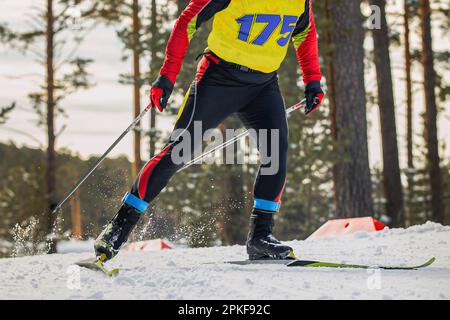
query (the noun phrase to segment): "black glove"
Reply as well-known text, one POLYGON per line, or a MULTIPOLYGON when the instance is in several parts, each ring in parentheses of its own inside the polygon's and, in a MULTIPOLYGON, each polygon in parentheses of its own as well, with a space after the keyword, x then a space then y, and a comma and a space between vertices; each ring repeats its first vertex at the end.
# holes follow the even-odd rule
POLYGON ((166 107, 168 100, 173 90, 174 84, 167 77, 163 75, 159 75, 157 79, 153 83, 150 92, 150 98, 152 107, 156 106, 161 113, 166 107))
POLYGON ((305 114, 308 115, 310 114, 320 106, 322 102, 324 95, 325 95, 321 87, 320 82, 321 81, 311 81, 306 85, 305 92, 306 101, 305 114))

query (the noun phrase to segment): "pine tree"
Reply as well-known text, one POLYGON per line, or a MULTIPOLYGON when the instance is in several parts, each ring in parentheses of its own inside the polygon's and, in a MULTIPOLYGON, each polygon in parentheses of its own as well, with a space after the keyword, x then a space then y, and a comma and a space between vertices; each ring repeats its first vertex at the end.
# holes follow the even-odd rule
POLYGON ((408 203, 406 212, 405 213, 405 219, 408 225, 410 225, 412 217, 410 207, 411 209, 412 197, 414 190, 414 167, 413 136, 413 103, 412 80, 411 74, 412 64, 410 37, 410 14, 411 16, 410 4, 408 0, 404 0, 403 27, 404 25, 404 43, 405 75, 406 103, 406 114, 407 132, 406 136, 407 142, 407 169, 406 173, 408 185, 407 199, 408 203))
POLYGON ((443 223, 444 217, 444 210, 442 200, 442 176, 440 166, 440 161, 437 128, 437 118, 438 114, 435 91, 436 87, 436 75, 434 69, 434 61, 432 45, 431 26, 431 10, 429 0, 419 0, 419 7, 421 31, 422 51, 421 61, 423 66, 424 77, 425 107, 426 107, 425 118, 425 137, 427 148, 427 158, 431 189, 431 196, 433 219, 438 222, 443 223))
MULTIPOLYGON (((132 20, 131 43, 130 43, 132 54, 133 73, 132 74, 133 89, 134 119, 141 113, 140 97, 141 81, 140 52, 139 43, 141 24, 139 14, 140 8, 138 0, 133 0, 132 5, 132 20)), ((139 173, 141 165, 141 133, 140 135, 139 124, 134 130, 133 152, 134 156, 132 171, 132 178, 134 179, 139 173)))
MULTIPOLYGON (((133 105, 132 114, 134 118, 140 114, 141 110, 141 88, 142 84, 141 73, 142 41, 142 31, 141 18, 139 14, 141 10, 139 0, 111 0, 103 1, 93 1, 90 7, 84 11, 83 16, 87 18, 100 21, 110 25, 117 25, 118 30, 117 34, 125 46, 126 50, 130 50, 131 60, 131 71, 130 75, 121 75, 120 83, 127 84, 131 84, 133 89, 132 100, 133 98, 133 105)), ((133 149, 132 178, 136 177, 141 167, 141 134, 140 123, 133 130, 133 149)), ((122 59, 127 59, 127 56, 122 59)))
POLYGON ((372 191, 368 155, 367 134, 366 103, 364 83, 364 50, 363 46, 364 34, 360 9, 360 1, 353 0, 347 1, 344 7, 340 1, 332 0, 327 0, 323 2, 325 14, 329 19, 325 33, 328 38, 329 45, 326 52, 327 62, 327 80, 332 111, 331 116, 333 135, 335 139, 335 153, 336 161, 334 171, 335 210, 338 217, 350 217, 373 214, 372 191))
MULTIPOLYGON (((159 33, 158 25, 157 20, 157 11, 156 0, 152 0, 151 5, 151 15, 149 29, 149 33, 151 34, 150 45, 150 72, 149 70, 150 77, 150 81, 157 78, 159 68, 158 67, 161 61, 158 60, 158 48, 157 44, 159 33)), ((150 141, 149 146, 149 152, 150 158, 155 157, 156 142, 157 136, 155 131, 156 127, 156 111, 153 107, 150 111, 150 115, 149 138, 150 141)))
POLYGON ((32 29, 24 32, 16 32, 3 25, 0 30, 3 39, 7 39, 7 44, 24 52, 29 52, 37 56, 38 63, 45 67, 45 79, 41 91, 30 93, 29 97, 39 117, 38 124, 46 126, 47 138, 45 186, 46 184, 45 196, 48 212, 47 218, 48 248, 49 253, 56 253, 56 243, 54 239, 56 215, 50 213, 57 203, 56 194, 57 187, 56 174, 56 141, 57 137, 55 119, 58 114, 62 114, 63 110, 60 105, 62 100, 70 94, 80 89, 87 89, 90 85, 86 68, 92 60, 74 57, 75 49, 83 41, 83 28, 73 14, 74 10, 84 1, 66 0, 47 0, 44 7, 37 8, 33 16, 32 29), (72 35, 76 47, 70 49, 65 43, 66 38, 71 35, 72 35), (45 49, 39 46, 43 39, 45 43, 45 49), (68 70, 65 74, 59 70, 68 70), (45 104, 45 112, 41 109, 45 104), (59 55, 64 58, 58 59, 59 55))
POLYGON ((15 103, 11 103, 11 105, 2 107, 0 109, 0 124, 5 124, 8 119, 8 115, 16 106, 16 104, 15 103))
POLYGON ((374 61, 377 75, 378 97, 383 154, 383 176, 384 190, 386 201, 386 212, 391 220, 390 225, 395 227, 404 226, 404 220, 403 193, 400 172, 399 156, 397 140, 397 131, 395 115, 395 108, 393 90, 393 86, 389 48, 389 32, 386 19, 385 0, 370 0, 370 4, 380 8, 380 16, 381 24, 380 28, 372 28, 374 61))
MULTIPOLYGON (((143 3, 136 0, 112 0, 102 1, 98 0, 92 2, 90 7, 84 11, 84 17, 103 22, 116 28, 117 35, 124 45, 124 60, 131 58, 131 73, 120 75, 120 83, 133 86, 133 116, 136 117, 141 111, 140 99, 141 95, 141 89, 144 83, 151 84, 156 78, 163 59, 160 53, 164 50, 170 31, 162 27, 169 19, 167 5, 157 4, 155 0, 150 3, 143 3), (148 68, 142 68, 142 61, 147 62, 148 68)), ((133 148, 134 159, 133 166, 133 178, 137 175, 141 167, 141 149, 140 151, 142 129, 138 126, 134 129, 133 148)), ((150 158, 154 156, 157 142, 159 138, 156 126, 156 112, 153 108, 150 112, 150 125, 148 134, 149 140, 149 152, 150 158)))

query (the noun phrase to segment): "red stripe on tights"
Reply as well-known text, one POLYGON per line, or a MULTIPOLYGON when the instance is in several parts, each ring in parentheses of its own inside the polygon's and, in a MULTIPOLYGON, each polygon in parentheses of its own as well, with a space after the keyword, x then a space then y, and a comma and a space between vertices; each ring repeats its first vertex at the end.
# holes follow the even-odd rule
POLYGON ((143 168, 139 178, 138 189, 139 195, 141 199, 144 199, 147 191, 148 181, 149 178, 154 168, 159 162, 162 158, 167 152, 170 147, 170 145, 167 146, 167 147, 163 149, 160 153, 150 160, 143 168))

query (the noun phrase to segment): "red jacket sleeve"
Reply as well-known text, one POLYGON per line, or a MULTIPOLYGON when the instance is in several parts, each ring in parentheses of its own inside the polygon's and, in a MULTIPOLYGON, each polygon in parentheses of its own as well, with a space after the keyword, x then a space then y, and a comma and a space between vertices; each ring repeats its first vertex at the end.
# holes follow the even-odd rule
POLYGON ((165 58, 163 65, 160 71, 160 74, 165 76, 175 83, 177 77, 180 71, 185 54, 189 46, 189 43, 196 29, 196 17, 211 0, 191 0, 188 5, 176 21, 168 42, 166 49, 165 58))
POLYGON ((307 84, 312 81, 320 81, 322 77, 319 60, 317 34, 312 7, 312 0, 307 0, 306 3, 307 8, 302 16, 301 16, 293 33, 292 40, 296 49, 296 54, 303 76, 303 82, 307 84))

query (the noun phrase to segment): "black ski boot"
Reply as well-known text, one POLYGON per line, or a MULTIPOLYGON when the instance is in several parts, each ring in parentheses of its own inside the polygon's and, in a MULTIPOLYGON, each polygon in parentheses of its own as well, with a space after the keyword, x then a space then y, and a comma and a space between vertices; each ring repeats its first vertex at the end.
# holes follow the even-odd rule
POLYGON ((111 259, 116 256, 122 246, 127 240, 130 234, 139 220, 141 213, 130 205, 123 203, 118 212, 101 233, 96 240, 94 245, 95 253, 98 259, 103 262, 111 259))
POLYGON ((246 243, 247 251, 250 260, 273 259, 296 259, 292 248, 283 244, 273 236, 272 232, 274 224, 274 213, 257 209, 254 209, 250 219, 250 229, 246 243))

